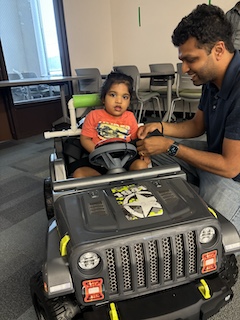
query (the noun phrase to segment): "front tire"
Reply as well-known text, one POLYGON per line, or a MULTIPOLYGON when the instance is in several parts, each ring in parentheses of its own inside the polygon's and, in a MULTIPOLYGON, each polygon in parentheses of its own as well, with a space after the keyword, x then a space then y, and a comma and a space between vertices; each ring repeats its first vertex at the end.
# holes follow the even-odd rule
POLYGON ((33 276, 30 281, 30 287, 31 295, 34 307, 38 320, 69 320, 74 319, 75 316, 80 313, 80 309, 75 299, 74 300, 74 295, 69 296, 65 296, 49 299, 44 295, 42 272, 39 272, 33 276))
POLYGON ((52 181, 50 177, 49 177, 45 179, 44 180, 44 195, 45 207, 48 220, 49 220, 54 217, 53 199, 52 190, 52 181))
POLYGON ((224 256, 223 259, 220 274, 221 278, 226 281, 229 286, 232 287, 233 287, 236 282, 238 278, 238 267, 236 258, 234 254, 232 254, 228 256, 224 256))

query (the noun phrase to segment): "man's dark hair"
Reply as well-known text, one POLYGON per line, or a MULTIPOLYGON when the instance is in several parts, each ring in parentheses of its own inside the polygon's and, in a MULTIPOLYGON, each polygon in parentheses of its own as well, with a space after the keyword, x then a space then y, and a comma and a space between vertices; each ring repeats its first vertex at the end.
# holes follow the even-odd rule
POLYGON ((199 48, 204 48, 210 53, 216 42, 221 41, 225 43, 226 48, 230 53, 234 53, 234 48, 232 40, 232 34, 233 32, 231 24, 226 17, 224 11, 220 8, 216 6, 212 5, 203 4, 197 6, 189 15, 184 17, 180 22, 174 31, 172 35, 172 40, 173 44, 177 47, 184 44, 190 37, 196 38, 199 48))
POLYGON ((101 93, 100 96, 101 100, 104 100, 107 93, 110 89, 113 84, 117 84, 124 83, 128 88, 128 92, 129 90, 130 97, 132 97, 133 89, 133 79, 132 77, 120 72, 111 72, 107 77, 101 89, 101 93))

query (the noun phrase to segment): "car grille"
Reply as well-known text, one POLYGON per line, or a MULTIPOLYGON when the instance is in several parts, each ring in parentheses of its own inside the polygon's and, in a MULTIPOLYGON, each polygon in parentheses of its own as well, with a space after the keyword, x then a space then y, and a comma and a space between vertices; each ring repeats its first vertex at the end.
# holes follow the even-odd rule
POLYGON ((123 245, 118 247, 109 248, 105 250, 106 255, 109 283, 109 290, 110 296, 117 294, 121 295, 131 291, 137 292, 142 289, 146 288, 150 290, 160 286, 164 288, 170 283, 178 282, 182 282, 190 276, 196 275, 197 271, 197 266, 196 259, 197 255, 196 236, 194 230, 183 234, 178 234, 174 236, 166 237, 131 243, 127 245, 123 245))

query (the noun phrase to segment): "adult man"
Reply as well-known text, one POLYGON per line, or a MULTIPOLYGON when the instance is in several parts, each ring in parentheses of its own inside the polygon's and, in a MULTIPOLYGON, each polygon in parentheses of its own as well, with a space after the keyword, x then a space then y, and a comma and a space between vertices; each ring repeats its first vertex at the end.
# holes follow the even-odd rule
POLYGON ((232 28, 223 11, 216 6, 203 4, 198 6, 187 16, 183 18, 174 31, 172 37, 172 42, 178 49, 183 71, 191 76, 194 85, 203 85, 202 96, 196 113, 193 119, 179 123, 151 123, 139 128, 138 137, 143 140, 138 142, 138 151, 145 156, 158 155, 152 159, 160 165, 172 161, 177 161, 186 173, 190 182, 197 179, 199 184, 199 192, 203 199, 235 224, 236 228, 240 231, 240 93, 240 56, 238 51, 234 50, 232 39, 232 28), (181 140, 179 144, 174 142, 173 137, 187 139, 200 136, 206 132, 207 142, 188 140, 181 140), (152 137, 145 139, 148 133, 153 131, 157 128, 167 136, 161 137, 152 137))
POLYGON ((237 2, 233 8, 229 10, 226 14, 227 19, 231 22, 233 29, 233 37, 232 35, 233 42, 235 49, 240 50, 240 1, 238 2, 237 2))

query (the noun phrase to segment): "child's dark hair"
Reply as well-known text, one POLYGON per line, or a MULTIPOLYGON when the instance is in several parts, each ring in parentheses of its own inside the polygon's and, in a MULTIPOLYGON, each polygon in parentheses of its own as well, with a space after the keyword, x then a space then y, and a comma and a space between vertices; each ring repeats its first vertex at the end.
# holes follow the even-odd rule
POLYGON ((110 89, 113 84, 117 84, 124 83, 128 88, 128 92, 129 90, 130 97, 132 97, 133 89, 133 79, 132 77, 120 72, 111 72, 107 77, 101 89, 100 98, 102 101, 104 100, 107 93, 110 89))

